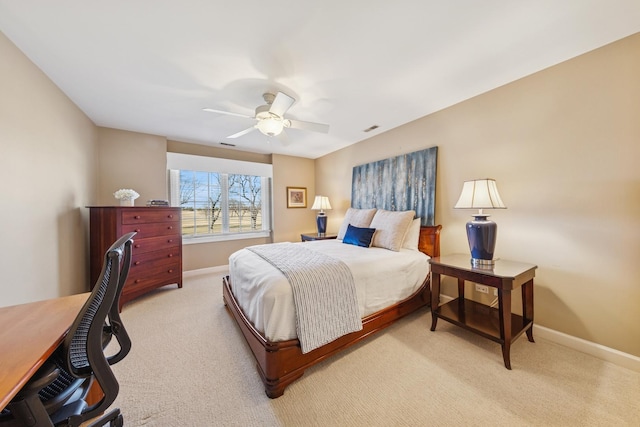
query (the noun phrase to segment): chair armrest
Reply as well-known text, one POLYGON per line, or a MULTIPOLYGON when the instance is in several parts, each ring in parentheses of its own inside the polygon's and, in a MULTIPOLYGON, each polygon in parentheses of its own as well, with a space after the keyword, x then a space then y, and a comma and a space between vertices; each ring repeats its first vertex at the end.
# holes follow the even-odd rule
POLYGON ((131 348, 131 341, 125 328, 119 320, 111 319, 111 325, 105 325, 103 329, 103 349, 110 341, 112 336, 114 336, 118 342, 120 349, 117 353, 106 358, 109 365, 113 365, 123 359, 129 352, 131 348))

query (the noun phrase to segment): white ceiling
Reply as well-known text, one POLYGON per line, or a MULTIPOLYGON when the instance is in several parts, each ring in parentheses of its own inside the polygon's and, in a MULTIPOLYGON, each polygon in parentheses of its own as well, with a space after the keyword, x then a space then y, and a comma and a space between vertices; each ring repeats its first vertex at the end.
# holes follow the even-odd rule
MULTIPOLYGON (((611 42, 640 31, 640 0, 400 0, 390 1, 368 0, 109 0, 0 0, 0 29, 99 126, 159 135, 175 140, 218 146, 221 141, 235 143, 240 150, 315 158, 383 132, 611 42), (328 135, 288 129, 288 146, 255 131, 234 140, 225 137, 253 125, 252 119, 202 112, 205 107, 253 115, 256 106, 263 104, 262 92, 280 90, 298 99, 288 112, 289 118, 331 124, 328 135), (374 124, 380 127, 373 132, 362 132, 374 124)), ((35 106, 33 114, 48 114, 35 106)))

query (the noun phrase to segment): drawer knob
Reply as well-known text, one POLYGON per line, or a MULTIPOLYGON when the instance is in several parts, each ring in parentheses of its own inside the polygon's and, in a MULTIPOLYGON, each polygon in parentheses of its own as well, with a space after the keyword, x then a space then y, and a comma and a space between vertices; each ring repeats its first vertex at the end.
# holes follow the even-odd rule
POLYGON ((135 282, 136 284, 140 282, 140 279, 136 279, 135 282))
POLYGON ((138 234, 140 231, 140 229, 135 229, 135 230, 138 234))
POLYGON ((168 272, 168 273, 172 273, 173 271, 173 269, 169 269, 168 272))
POLYGON ((173 241, 173 239, 168 239, 167 241, 168 243, 172 243, 173 241))
POLYGON ((134 245, 135 248, 139 248, 142 246, 139 244, 134 245))
POLYGON ((174 228, 171 226, 169 226, 168 229, 171 230, 174 228))
POLYGON ((169 216, 168 214, 168 218, 172 219, 173 217, 174 216, 170 214, 169 216))
POLYGON ((168 256, 169 258, 173 257, 173 254, 169 254, 168 256))
POLYGON ((135 219, 139 219, 142 218, 138 215, 135 215, 134 218, 135 219))
POLYGON ((137 261, 133 264, 138 265, 142 264, 141 263, 140 261, 137 261))

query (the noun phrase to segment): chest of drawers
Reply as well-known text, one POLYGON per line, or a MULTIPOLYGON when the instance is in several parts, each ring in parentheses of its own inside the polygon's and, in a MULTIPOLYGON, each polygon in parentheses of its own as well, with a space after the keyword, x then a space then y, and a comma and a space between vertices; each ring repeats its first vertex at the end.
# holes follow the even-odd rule
POLYGON ((102 266, 104 253, 117 238, 126 233, 135 231, 130 271, 120 299, 120 309, 127 302, 156 288, 175 283, 180 289, 182 285, 182 251, 181 228, 181 209, 168 207, 90 207, 90 273, 92 286, 97 282, 102 266))

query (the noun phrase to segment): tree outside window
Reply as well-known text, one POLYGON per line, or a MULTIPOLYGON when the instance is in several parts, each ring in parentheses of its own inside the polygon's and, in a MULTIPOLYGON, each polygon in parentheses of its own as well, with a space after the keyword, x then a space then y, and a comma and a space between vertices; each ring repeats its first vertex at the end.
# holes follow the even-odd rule
POLYGON ((263 222, 265 206, 264 200, 269 200, 264 196, 268 182, 268 178, 251 175, 181 170, 179 171, 170 171, 170 188, 179 188, 179 203, 183 210, 183 221, 182 228, 183 236, 200 236, 251 232, 268 230, 268 225, 263 222), (175 185, 175 179, 179 179, 179 185, 175 185))

